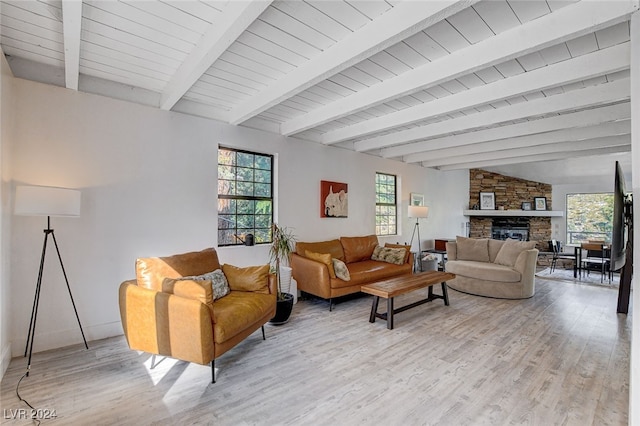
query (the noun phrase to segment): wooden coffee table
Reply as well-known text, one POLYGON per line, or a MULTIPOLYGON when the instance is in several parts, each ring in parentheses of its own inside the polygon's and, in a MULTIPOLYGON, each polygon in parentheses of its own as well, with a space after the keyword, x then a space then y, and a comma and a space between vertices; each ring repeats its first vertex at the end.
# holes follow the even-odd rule
POLYGON ((388 329, 393 329, 393 315, 412 308, 437 299, 443 299, 446 306, 449 306, 449 302, 446 281, 456 278, 454 274, 440 271, 428 271, 419 273, 397 277, 375 283, 361 286, 361 291, 374 296, 369 322, 374 323, 376 318, 386 319, 388 329), (428 294, 427 298, 418 301, 402 307, 394 309, 394 297, 420 289, 428 287, 428 294), (380 297, 387 299, 387 312, 381 314, 377 313, 378 306, 380 297), (441 283, 442 295, 433 294, 433 284, 441 283))

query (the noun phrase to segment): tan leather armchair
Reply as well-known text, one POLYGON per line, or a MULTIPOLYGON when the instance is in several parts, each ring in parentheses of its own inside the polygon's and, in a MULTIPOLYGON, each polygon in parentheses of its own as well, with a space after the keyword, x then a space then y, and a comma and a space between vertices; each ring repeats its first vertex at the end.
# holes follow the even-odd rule
POLYGON ((265 282, 256 282, 257 291, 239 291, 234 289, 230 278, 231 293, 214 301, 211 280, 199 282, 187 281, 172 285, 172 279, 188 276, 201 275, 221 268, 216 250, 211 248, 205 250, 166 257, 158 257, 138 259, 136 263, 136 279, 123 282, 119 289, 119 302, 122 325, 129 347, 133 349, 205 365, 211 363, 212 380, 215 384, 215 360, 261 327, 264 340, 264 324, 275 316, 277 287, 275 276, 271 274, 261 275, 265 282))

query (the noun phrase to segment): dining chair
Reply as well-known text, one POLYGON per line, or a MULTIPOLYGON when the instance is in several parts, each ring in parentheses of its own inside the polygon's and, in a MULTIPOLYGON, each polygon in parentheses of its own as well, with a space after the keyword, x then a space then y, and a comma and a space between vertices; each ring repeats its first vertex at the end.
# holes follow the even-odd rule
POLYGON ((583 253, 582 258, 582 263, 581 268, 586 270, 587 274, 592 270, 599 270, 601 274, 601 281, 602 283, 606 272, 607 273, 609 282, 611 281, 609 249, 607 245, 601 242, 589 242, 587 243, 582 243, 581 248, 583 253), (584 254, 586 250, 586 255, 584 254))
POLYGON ((562 253, 562 246, 561 242, 554 239, 555 240, 551 240, 551 247, 553 255, 551 264, 550 273, 554 272, 557 265, 558 260, 567 260, 576 261, 575 256, 568 254, 562 253))

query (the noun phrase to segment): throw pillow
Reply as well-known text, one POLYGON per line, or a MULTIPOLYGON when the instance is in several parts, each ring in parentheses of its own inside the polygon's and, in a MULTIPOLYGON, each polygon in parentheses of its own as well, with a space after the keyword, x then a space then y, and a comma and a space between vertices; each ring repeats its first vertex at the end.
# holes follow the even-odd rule
POLYGON ((395 244, 389 243, 385 243, 385 247, 394 248, 401 248, 405 249, 406 253, 405 258, 403 263, 407 263, 408 260, 411 252, 411 246, 407 245, 395 244))
POLYGON ((481 239, 467 238, 458 236, 456 237, 457 253, 457 260, 463 260, 485 262, 489 262, 488 239, 481 239))
POLYGON ((242 268, 227 264, 222 266, 222 270, 228 281, 230 289, 233 291, 243 291, 269 294, 268 277, 269 275, 270 265, 266 264, 267 265, 244 267, 242 268))
POLYGON ((213 292, 211 282, 210 280, 190 280, 171 278, 164 278, 162 285, 162 290, 163 292, 186 298, 198 300, 208 306, 212 312, 213 307, 213 292))
POLYGON ((209 272, 201 275, 195 276, 186 276, 177 279, 180 280, 188 280, 201 281, 210 280, 212 284, 213 292, 213 300, 216 300, 229 294, 230 288, 226 278, 222 270, 217 268, 215 271, 209 272))
POLYGON ((350 274, 348 269, 346 265, 343 261, 334 258, 333 260, 332 258, 332 263, 334 268, 336 277, 344 281, 350 281, 350 274))
POLYGON ((402 265, 405 261, 406 251, 404 248, 397 248, 383 247, 377 246, 374 250, 372 255, 371 260, 381 261, 398 265, 402 265))
POLYGON ((502 265, 511 267, 515 266, 516 261, 521 252, 535 248, 536 242, 534 241, 520 241, 508 239, 503 244, 495 259, 494 263, 502 265))
POLYGON ((329 272, 330 278, 336 278, 336 272, 335 272, 331 254, 327 253, 320 253, 312 252, 308 250, 305 250, 305 257, 319 262, 327 265, 329 272))

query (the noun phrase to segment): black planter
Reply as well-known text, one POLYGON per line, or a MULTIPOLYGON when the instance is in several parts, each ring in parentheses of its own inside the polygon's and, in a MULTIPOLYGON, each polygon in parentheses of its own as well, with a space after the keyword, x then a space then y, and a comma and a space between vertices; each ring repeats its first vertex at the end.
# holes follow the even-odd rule
POLYGON ((269 322, 274 325, 280 325, 285 323, 288 321, 292 311, 293 305, 293 295, 288 293, 282 293, 284 300, 277 300, 276 314, 269 322))

